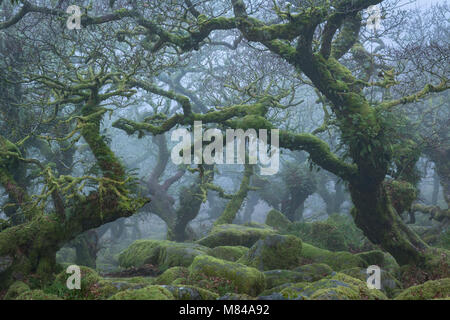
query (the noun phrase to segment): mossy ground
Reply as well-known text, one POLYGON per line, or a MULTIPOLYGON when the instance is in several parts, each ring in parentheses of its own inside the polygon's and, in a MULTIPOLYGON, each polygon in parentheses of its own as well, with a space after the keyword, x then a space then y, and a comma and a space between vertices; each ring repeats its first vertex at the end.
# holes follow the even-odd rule
MULTIPOLYGON (((14 282, 5 293, 3 299, 36 300, 56 300, 60 299, 75 300, 183 300, 276 299, 362 300, 405 299, 448 299, 450 295, 450 278, 428 281, 419 285, 409 286, 401 282, 401 275, 410 269, 400 268, 391 256, 379 250, 373 250, 354 254, 347 251, 330 251, 305 242, 291 234, 281 234, 266 225, 252 223, 244 226, 228 225, 217 226, 210 235, 203 239, 212 248, 196 243, 179 243, 163 240, 140 240, 135 242, 122 252, 118 259, 123 267, 136 267, 148 264, 154 264, 162 268, 161 273, 156 276, 120 277, 102 277, 96 270, 81 266, 81 290, 69 290, 66 286, 67 279, 70 275, 65 272, 66 265, 61 266, 60 271, 52 283, 42 288, 20 281, 14 282), (382 290, 368 289, 366 282, 367 276, 366 267, 370 265, 379 265, 382 269, 382 290), (220 239, 225 240, 226 245, 214 246, 220 239)), ((447 263, 447 252, 443 249, 429 251, 431 265, 447 263)))

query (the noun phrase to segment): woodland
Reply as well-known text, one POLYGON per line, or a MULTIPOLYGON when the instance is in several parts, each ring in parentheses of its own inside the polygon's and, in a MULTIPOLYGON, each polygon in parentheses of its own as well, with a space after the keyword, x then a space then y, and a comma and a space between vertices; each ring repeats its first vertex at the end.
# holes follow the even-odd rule
MULTIPOLYGON (((450 299, 450 80, 450 3, 446 1, 361 0, 0 0, 0 300, 409 300, 450 299), (196 135, 194 126, 201 121, 203 128, 224 134, 229 130, 277 132, 279 148, 269 147, 268 154, 279 154, 279 171, 265 175, 260 164, 252 162, 247 148, 243 163, 223 164, 207 162, 174 163, 174 154, 195 158, 175 148, 174 130, 196 135), (375 290, 366 284, 368 266, 379 266, 381 283, 375 290), (73 266, 80 270, 79 289, 69 287, 73 266)), ((207 145, 200 146, 200 159, 207 145)), ((269 144, 275 139, 268 133, 269 144)))

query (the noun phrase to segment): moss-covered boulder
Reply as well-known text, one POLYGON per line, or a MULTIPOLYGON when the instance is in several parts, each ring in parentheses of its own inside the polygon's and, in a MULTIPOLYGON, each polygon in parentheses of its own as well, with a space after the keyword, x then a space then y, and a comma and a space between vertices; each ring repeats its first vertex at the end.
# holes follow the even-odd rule
POLYGON ((263 271, 279 269, 292 269, 300 265, 301 259, 302 241, 297 237, 290 235, 285 236, 283 235, 270 235, 262 239, 257 241, 250 249, 238 262, 258 269, 263 271))
POLYGON ((357 254, 356 255, 366 261, 368 265, 376 265, 380 267, 383 267, 385 263, 385 253, 380 250, 371 250, 371 251, 359 253, 357 254))
POLYGON ((293 224, 292 223, 284 214, 276 210, 272 209, 267 215, 266 217, 265 224, 277 230, 283 231, 289 228, 289 226, 293 224))
POLYGON ((305 281, 309 282, 313 282, 319 280, 332 274, 333 272, 332 268, 328 265, 323 263, 315 263, 311 264, 303 265, 292 270, 303 274, 305 281))
POLYGON ((187 278, 189 272, 188 268, 184 267, 172 267, 156 278, 158 279, 155 280, 155 284, 163 285, 167 285, 171 284, 174 280, 181 278, 187 278))
POLYGON ((211 248, 222 246, 239 246, 250 247, 259 240, 264 238, 269 235, 273 235, 277 232, 268 226, 261 227, 259 226, 248 226, 229 224, 222 224, 214 227, 210 233, 205 237, 197 241, 198 244, 211 248))
POLYGON ((164 240, 137 240, 119 255, 119 265, 124 268, 139 267, 145 264, 150 264, 158 266, 162 270, 177 266, 182 266, 186 267, 190 265, 196 256, 200 255, 209 254, 210 249, 201 245, 192 243, 180 243, 164 240))
POLYGON ((297 300, 302 300, 306 299, 315 300, 383 300, 388 298, 380 290, 368 288, 366 283, 360 280, 341 273, 338 273, 330 277, 311 283, 303 282, 291 285, 285 288, 280 292, 285 298, 297 300))
POLYGON ((61 298, 53 294, 47 293, 41 290, 30 290, 22 293, 15 299, 18 300, 62 300, 61 298))
POLYGON ((350 249, 361 251, 366 251, 375 249, 368 239, 364 235, 362 231, 356 226, 352 218, 346 215, 333 214, 323 221, 307 222, 296 222, 290 225, 284 233, 292 234, 300 238, 305 242, 313 245, 316 247, 332 251, 350 251, 350 249))
POLYGON ((217 300, 255 300, 255 298, 245 294, 228 293, 218 298, 217 300))
POLYGON ((450 298, 450 278, 444 278, 444 279, 428 281, 420 285, 410 287, 405 290, 395 297, 396 300, 418 300, 441 299, 450 298))
MULTIPOLYGON (((381 270, 381 276, 380 274, 381 282, 381 289, 387 296, 391 298, 402 290, 402 285, 400 281, 395 278, 392 274, 382 269, 381 270)), ((354 267, 355 268, 346 269, 339 272, 346 274, 354 278, 356 278, 366 283, 368 276, 366 268, 362 268, 354 267)))
POLYGON ((245 254, 248 252, 249 248, 241 246, 219 246, 214 248, 210 251, 210 255, 217 258, 225 260, 234 262, 238 260, 245 254))
POLYGON ((16 299, 19 295, 27 291, 30 291, 30 287, 28 285, 21 281, 15 281, 8 289, 8 290, 3 298, 5 300, 12 300, 16 299))
POLYGON ((66 300, 85 300, 99 299, 100 295, 98 288, 98 284, 101 279, 98 273, 94 270, 90 268, 84 266, 80 266, 81 278, 81 288, 72 290, 67 288, 67 281, 71 274, 67 274, 65 270, 60 273, 56 276, 54 281, 51 286, 50 286, 44 290, 50 294, 54 294, 66 300))
POLYGON ((108 299, 109 300, 174 300, 174 297, 170 291, 165 288, 161 286, 152 285, 140 289, 134 290, 130 289, 123 291, 119 292, 108 299))
POLYGON ((266 281, 266 288, 268 289, 279 286, 286 283, 296 283, 305 281, 305 275, 299 272, 294 271, 290 270, 272 270, 268 271, 265 271, 264 273, 266 281))
POLYGON ((327 250, 315 247, 307 243, 303 242, 301 255, 302 259, 305 264, 316 263, 324 263, 330 266, 333 270, 338 271, 354 267, 366 267, 368 266, 367 262, 360 257, 356 255, 344 251, 340 252, 334 252, 327 250))
POLYGON ((108 278, 100 280, 96 286, 96 291, 97 293, 96 298, 102 300, 107 299, 117 293, 122 291, 129 290, 135 290, 144 288, 155 283, 155 279, 148 277, 133 277, 131 278, 108 278))
MULTIPOLYGON (((223 288, 224 293, 231 292, 248 294, 252 296, 256 296, 265 289, 265 281, 264 274, 257 269, 234 262, 227 261, 212 257, 203 255, 204 256, 197 256, 192 264, 189 268, 189 277, 190 281, 201 283, 202 282, 217 281, 226 280, 222 283, 228 287, 223 288)), ((217 292, 222 293, 219 289, 217 292)))
POLYGON ((163 287, 170 291, 176 300, 216 300, 219 296, 218 294, 208 290, 201 288, 193 286, 187 285, 164 285, 163 287))

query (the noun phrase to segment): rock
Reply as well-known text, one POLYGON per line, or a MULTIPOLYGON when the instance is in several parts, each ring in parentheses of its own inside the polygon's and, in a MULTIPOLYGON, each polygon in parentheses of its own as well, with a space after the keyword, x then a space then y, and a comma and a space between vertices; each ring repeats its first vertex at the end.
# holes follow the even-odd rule
POLYGON ((248 252, 249 248, 241 246, 220 246, 212 249, 210 253, 211 256, 221 259, 234 262, 241 258, 244 254, 248 252))
POLYGON ((140 289, 134 290, 130 289, 123 291, 117 293, 109 298, 108 300, 174 300, 174 297, 170 291, 164 287, 160 286, 151 285, 140 289))
POLYGON ((31 290, 29 286, 23 282, 21 281, 15 281, 8 289, 8 290, 3 298, 5 300, 12 300, 16 299, 19 295, 27 291, 29 291, 31 290))
POLYGON ((67 280, 73 274, 66 273, 66 270, 62 271, 56 276, 54 282, 50 287, 48 291, 66 300, 85 300, 98 299, 100 294, 98 290, 98 284, 101 278, 98 273, 94 270, 90 268, 84 266, 80 266, 81 278, 81 290, 69 290, 67 287, 67 280))
POLYGON ((304 242, 303 242, 301 255, 303 260, 310 263, 324 263, 330 266, 334 270, 338 271, 354 267, 366 267, 368 266, 367 262, 360 257, 356 255, 344 251, 338 252, 334 252, 327 250, 318 248, 304 242))
POLYGON ((444 278, 444 279, 428 281, 420 285, 410 287, 405 290, 395 297, 395 300, 418 300, 441 299, 450 298, 450 278, 444 278))
POLYGON ((219 295, 206 289, 200 288, 194 286, 186 285, 165 285, 161 287, 163 287, 170 291, 176 300, 216 300, 219 296, 219 295))
POLYGON ((154 278, 140 277, 134 277, 132 278, 111 278, 103 279, 99 281, 97 286, 98 296, 97 294, 98 299, 106 299, 119 292, 130 289, 134 290, 143 288, 150 285, 154 285, 154 278))
POLYGON ((287 232, 300 238, 305 242, 311 244, 316 247, 334 252, 339 251, 348 251, 351 249, 360 249, 369 250, 373 248, 373 246, 364 235, 360 229, 356 226, 353 220, 350 216, 344 215, 332 214, 325 221, 305 222, 296 222, 289 226, 287 232))
POLYGON ((44 291, 40 290, 30 290, 22 293, 15 299, 18 300, 62 300, 61 298, 53 294, 45 293, 44 291))
MULTIPOLYGON (((226 287, 222 288, 223 294, 229 292, 242 293, 247 294, 252 296, 256 296, 265 289, 265 281, 264 274, 254 268, 237 263, 223 260, 209 256, 202 255, 196 257, 189 269, 189 280, 192 282, 199 282, 197 283, 207 282, 212 280, 216 281, 222 281, 226 287)), ((220 293, 221 290, 216 290, 220 293)))
POLYGON ((292 270, 275 270, 265 271, 264 273, 266 280, 266 288, 270 289, 287 283, 309 282, 313 282, 321 279, 330 275, 333 271, 328 265, 324 264, 312 264, 298 267, 292 270))
POLYGON ((218 298, 217 300, 252 300, 256 299, 245 294, 228 293, 218 298))
POLYGON ((292 283, 301 282, 305 281, 305 275, 299 272, 297 272, 290 270, 272 270, 268 271, 265 271, 264 273, 266 281, 266 288, 270 289, 271 288, 279 286, 286 283, 292 283))
POLYGON ((145 264, 152 264, 158 266, 160 270, 165 270, 172 267, 179 266, 188 267, 192 262, 196 256, 200 255, 209 254, 210 249, 201 245, 192 243, 180 243, 164 240, 137 240, 119 255, 119 265, 124 268, 135 267, 139 267, 145 264))
MULTIPOLYGON (((381 289, 387 296, 391 298, 400 290, 402 290, 402 286, 401 282, 396 279, 392 274, 382 269, 381 270, 381 289)), ((356 278, 366 283, 368 277, 367 270, 368 269, 355 267, 355 268, 346 269, 339 272, 349 275, 354 278, 356 278)))
POLYGON ((270 235, 262 239, 257 241, 250 249, 238 262, 258 269, 262 271, 281 269, 292 269, 300 265, 301 259, 302 241, 297 237, 290 235, 286 236, 282 235, 270 235))
POLYGON ((385 256, 384 252, 383 252, 379 250, 371 250, 373 251, 364 252, 356 254, 356 255, 366 261, 368 265, 375 265, 380 267, 384 266, 384 260, 385 256))
POLYGON ((266 236, 276 234, 275 230, 267 226, 262 227, 260 226, 247 226, 228 224, 215 226, 207 236, 197 241, 198 244, 211 248, 222 246, 239 246, 250 247, 257 241, 266 237, 266 236))
POLYGON ((332 274, 333 270, 332 271, 331 267, 326 264, 320 263, 312 263, 314 264, 309 264, 298 267, 292 270, 294 271, 302 274, 304 279, 303 281, 309 282, 313 282, 319 280, 332 274))
POLYGON ((382 300, 388 298, 379 290, 373 289, 369 289, 366 283, 360 280, 341 273, 334 274, 334 276, 311 283, 304 282, 291 285, 283 289, 280 293, 286 298, 296 300, 303 300, 307 299, 314 300, 382 300))
POLYGON ((168 285, 172 283, 175 280, 179 278, 187 278, 189 272, 188 268, 184 267, 173 267, 169 269, 168 269, 155 280, 155 283, 161 285, 168 285))
POLYGON ((257 300, 288 300, 288 299, 284 297, 281 293, 276 292, 271 294, 262 296, 258 296, 257 300))
POLYGON ((276 210, 272 209, 267 215, 265 222, 268 226, 272 227, 277 230, 283 231, 289 228, 289 226, 293 224, 292 223, 285 215, 280 212, 276 210))

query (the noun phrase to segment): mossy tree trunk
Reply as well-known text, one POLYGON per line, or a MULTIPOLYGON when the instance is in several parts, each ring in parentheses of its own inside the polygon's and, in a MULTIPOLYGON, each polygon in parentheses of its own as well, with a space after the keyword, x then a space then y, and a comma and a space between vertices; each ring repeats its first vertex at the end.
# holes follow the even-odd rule
MULTIPOLYGON (((133 215, 148 200, 128 197, 128 191, 119 183, 113 183, 112 181, 122 182, 126 180, 125 171, 120 162, 109 148, 100 133, 100 122, 106 110, 99 106, 98 89, 94 87, 88 101, 83 105, 81 122, 83 122, 81 133, 87 143, 103 173, 103 177, 107 179, 101 190, 91 192, 86 196, 79 194, 72 201, 72 205, 60 209, 55 203, 55 212, 43 213, 37 210, 33 212, 28 222, 9 228, 0 232, 0 260, 2 264, 0 271, 0 287, 5 287, 15 280, 34 275, 43 281, 49 280, 56 267, 56 252, 66 243, 85 231, 96 228, 106 223, 114 221, 119 218, 133 215)), ((14 165, 21 157, 17 148, 10 142, 1 144, 2 154, 0 160, 0 169, 3 178, 1 182, 6 187, 9 194, 16 197, 22 205, 23 210, 28 210, 27 204, 22 201, 26 195, 26 191, 16 187, 9 171, 14 169, 14 165), (4 152, 9 152, 6 157, 4 152)))
MULTIPOLYGON (((323 22, 323 12, 319 9, 298 23, 303 24, 295 47, 278 40, 275 27, 272 34, 264 33, 259 23, 248 19, 244 2, 240 0, 233 0, 234 12, 239 21, 237 26, 248 40, 260 42, 304 73, 319 91, 324 96, 331 102, 331 108, 337 119, 339 128, 342 134, 342 139, 349 148, 349 153, 358 170, 349 176, 332 167, 331 159, 325 165, 331 167, 333 173, 348 181, 350 191, 354 205, 353 214, 356 223, 373 243, 378 244, 393 255, 400 264, 415 264, 423 262, 425 258, 423 252, 428 247, 420 238, 405 225, 392 205, 383 183, 393 154, 389 149, 389 140, 384 131, 384 122, 376 110, 363 95, 363 87, 346 67, 337 61, 356 43, 361 25, 361 16, 358 12, 372 4, 376 4, 382 1, 349 1, 341 3, 348 8, 342 13, 337 13, 326 21, 321 40, 320 50, 312 50, 313 34, 319 24, 323 22), (339 28, 341 32, 334 38, 339 28), (353 11, 347 7, 354 7, 353 11)), ((397 103, 392 102, 379 107, 386 108, 397 103)), ((307 150, 313 156, 315 150, 307 150)))
POLYGON ((249 164, 245 164, 244 174, 238 191, 232 196, 221 215, 214 223, 214 225, 229 224, 233 223, 233 221, 236 217, 239 211, 251 188, 250 184, 251 178, 254 173, 254 165, 249 164))

